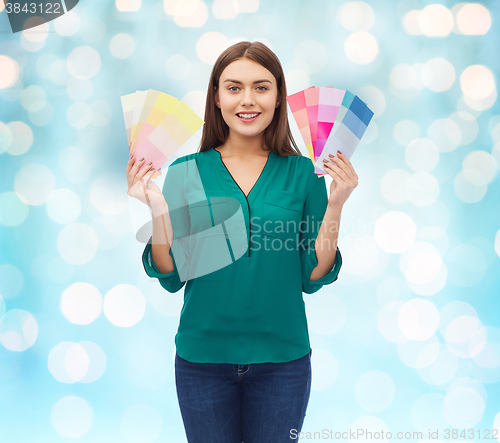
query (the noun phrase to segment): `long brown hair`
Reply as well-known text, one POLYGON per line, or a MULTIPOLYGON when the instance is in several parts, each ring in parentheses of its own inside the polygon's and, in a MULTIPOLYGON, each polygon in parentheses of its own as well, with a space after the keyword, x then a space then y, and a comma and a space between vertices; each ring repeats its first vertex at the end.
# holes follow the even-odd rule
POLYGON ((275 110, 272 122, 264 131, 264 144, 280 156, 297 155, 302 155, 293 138, 288 122, 286 95, 287 97, 286 85, 283 70, 280 62, 276 55, 263 43, 244 41, 232 45, 220 54, 213 67, 209 82, 206 101, 204 122, 202 137, 198 152, 208 151, 225 143, 229 134, 229 128, 224 120, 220 109, 215 104, 215 93, 219 87, 219 80, 222 73, 229 64, 241 58, 245 58, 255 61, 271 72, 277 81, 279 106, 275 110))

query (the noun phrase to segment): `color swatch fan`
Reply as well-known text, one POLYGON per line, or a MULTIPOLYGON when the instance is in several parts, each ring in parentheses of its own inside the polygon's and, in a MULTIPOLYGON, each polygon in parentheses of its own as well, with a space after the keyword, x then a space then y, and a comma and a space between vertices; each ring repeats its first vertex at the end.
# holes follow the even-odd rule
POLYGON ((161 172, 161 166, 205 123, 185 102, 181 102, 176 98, 162 92, 150 89, 146 91, 137 91, 129 95, 121 96, 121 100, 130 154, 134 153, 136 159, 145 158, 145 164, 152 160, 152 166, 157 170, 151 178, 156 178, 161 172))
POLYGON ((328 158, 329 153, 336 155, 337 148, 350 159, 374 114, 363 101, 349 91, 329 87, 311 87, 286 97, 311 159, 315 165, 315 172, 320 176, 324 175, 323 164, 323 158, 328 158))

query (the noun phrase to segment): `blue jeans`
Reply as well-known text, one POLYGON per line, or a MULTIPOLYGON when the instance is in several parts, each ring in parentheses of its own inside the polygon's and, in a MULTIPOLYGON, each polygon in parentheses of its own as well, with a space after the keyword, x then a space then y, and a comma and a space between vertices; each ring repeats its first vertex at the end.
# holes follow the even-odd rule
POLYGON ((311 390, 311 352, 300 358, 286 363, 260 363, 245 365, 231 364, 193 363, 182 359, 176 352, 175 361, 175 378, 178 400, 187 438, 189 443, 283 443, 297 440, 297 434, 301 431, 311 390))

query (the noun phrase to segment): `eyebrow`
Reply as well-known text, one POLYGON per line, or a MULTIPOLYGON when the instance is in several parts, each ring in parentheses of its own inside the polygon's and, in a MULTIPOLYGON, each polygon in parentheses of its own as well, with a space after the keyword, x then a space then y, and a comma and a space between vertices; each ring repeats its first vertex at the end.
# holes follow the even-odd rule
MULTIPOLYGON (((231 82, 239 84, 241 84, 243 83, 237 80, 231 79, 225 79, 223 83, 227 82, 231 82)), ((261 79, 263 80, 258 80, 253 82, 253 84, 261 83, 263 82, 267 82, 272 84, 272 82, 270 80, 266 79, 261 79)))

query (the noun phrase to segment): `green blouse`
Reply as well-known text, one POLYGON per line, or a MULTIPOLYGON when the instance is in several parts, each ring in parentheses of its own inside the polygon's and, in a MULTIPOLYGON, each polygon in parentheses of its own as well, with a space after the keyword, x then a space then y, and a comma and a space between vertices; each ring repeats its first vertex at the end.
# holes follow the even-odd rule
POLYGON ((170 252, 174 263, 174 272, 164 274, 159 272, 151 258, 151 237, 145 248, 142 258, 146 273, 159 281, 168 292, 175 293, 185 286, 183 307, 175 340, 176 350, 180 357, 191 362, 243 364, 292 361, 304 356, 311 351, 303 293, 311 294, 336 280, 343 260, 338 247, 332 270, 318 281, 309 280, 312 271, 318 264, 314 246, 328 203, 325 178, 315 175, 313 162, 307 157, 299 155, 282 156, 271 151, 265 166, 249 194, 245 195, 226 167, 218 150, 211 150, 182 156, 169 165, 162 191, 168 206, 174 236, 170 252))

